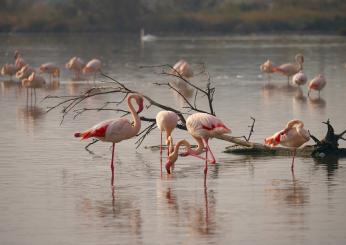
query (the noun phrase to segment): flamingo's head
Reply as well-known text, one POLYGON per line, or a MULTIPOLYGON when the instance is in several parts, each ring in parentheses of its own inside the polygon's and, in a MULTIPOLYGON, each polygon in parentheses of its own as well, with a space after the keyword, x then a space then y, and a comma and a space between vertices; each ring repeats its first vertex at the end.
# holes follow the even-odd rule
POLYGON ((165 166, 165 167, 168 174, 171 174, 171 168, 172 170, 174 165, 168 158, 165 166))
POLYGON ((136 102, 138 105, 138 109, 137 114, 138 114, 143 111, 144 107, 144 100, 142 96, 139 95, 135 97, 136 102))

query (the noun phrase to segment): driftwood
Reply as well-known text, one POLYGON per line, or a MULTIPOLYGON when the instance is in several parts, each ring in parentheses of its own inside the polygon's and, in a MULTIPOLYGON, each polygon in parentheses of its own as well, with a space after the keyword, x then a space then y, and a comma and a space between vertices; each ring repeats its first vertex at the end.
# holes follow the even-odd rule
MULTIPOLYGON (((327 132, 325 137, 321 140, 319 140, 314 136, 310 134, 311 138, 315 141, 316 145, 307 145, 297 149, 295 155, 303 157, 308 157, 323 158, 329 156, 346 157, 346 148, 339 148, 338 142, 340 139, 345 140, 343 136, 346 132, 346 130, 339 134, 335 134, 334 129, 331 124, 329 120, 326 122, 322 122, 327 125, 327 132)), ((236 144, 225 148, 227 149, 223 152, 244 155, 261 155, 266 156, 266 155, 289 156, 292 154, 292 149, 285 147, 273 147, 262 144, 256 143, 240 140, 227 135, 223 135, 218 138, 232 142, 236 144)))

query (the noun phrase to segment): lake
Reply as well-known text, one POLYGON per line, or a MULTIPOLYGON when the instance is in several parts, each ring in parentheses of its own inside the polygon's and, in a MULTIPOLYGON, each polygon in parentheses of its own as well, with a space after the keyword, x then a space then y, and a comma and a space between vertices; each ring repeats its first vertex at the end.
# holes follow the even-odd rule
MULTIPOLYGON (((73 137, 73 133, 86 129, 103 120, 121 116, 111 111, 87 111, 73 119, 73 111, 62 121, 61 108, 45 113, 48 108, 60 100, 41 100, 48 95, 76 95, 94 86, 93 82, 71 81, 72 74, 65 69, 65 64, 73 55, 88 60, 98 57, 103 63, 103 72, 120 81, 130 88, 150 96, 157 101, 181 110, 184 105, 167 87, 157 86, 152 83, 169 81, 170 77, 160 75, 160 69, 138 68, 142 66, 173 64, 182 58, 191 63, 196 75, 190 81, 204 88, 208 78, 205 74, 198 74, 204 63, 215 91, 214 107, 218 116, 231 127, 233 136, 248 136, 252 116, 256 119, 252 141, 262 143, 264 138, 283 128, 290 119, 299 118, 316 138, 324 138, 327 126, 321 123, 329 118, 337 133, 346 130, 345 96, 346 92, 346 37, 293 35, 281 36, 161 36, 154 42, 140 43, 138 37, 101 34, 1 34, 0 39, 0 65, 13 61, 14 50, 20 50, 25 60, 34 68, 45 62, 53 62, 62 68, 60 83, 52 83, 37 91, 36 106, 26 105, 26 90, 17 83, 1 76, 0 91, 0 135, 0 236, 1 244, 235 244, 346 244, 346 159, 315 160, 311 158, 296 157, 294 176, 290 170, 291 157, 277 156, 255 157, 228 154, 222 152, 229 143, 214 139, 209 141, 218 163, 209 167, 206 189, 203 184, 203 160, 191 157, 179 158, 172 176, 160 172, 160 152, 145 147, 159 144, 160 132, 156 128, 137 150, 133 139, 116 144, 116 169, 115 192, 110 185, 111 144, 101 142, 90 146, 91 154, 83 148, 91 141, 81 141, 73 137), (304 71, 310 80, 320 73, 324 74, 328 82, 320 97, 314 92, 309 99, 306 85, 300 90, 287 87, 287 78, 278 74, 272 75, 269 83, 266 75, 259 72, 259 65, 270 58, 275 64, 293 62, 296 53, 304 54, 304 71)), ((79 108, 94 108, 119 99, 116 95, 88 98, 79 108)), ((175 140, 186 139, 193 143, 193 139, 184 131, 176 129, 173 134, 175 140)), ((159 110, 153 106, 142 111, 143 116, 154 117, 159 110)), ((109 80, 98 74, 96 86, 110 85, 109 80)), ((207 109, 206 97, 199 97, 199 107, 207 109)), ((340 141, 340 147, 346 147, 346 142, 340 141)), ((126 110, 126 104, 119 107, 126 110)))

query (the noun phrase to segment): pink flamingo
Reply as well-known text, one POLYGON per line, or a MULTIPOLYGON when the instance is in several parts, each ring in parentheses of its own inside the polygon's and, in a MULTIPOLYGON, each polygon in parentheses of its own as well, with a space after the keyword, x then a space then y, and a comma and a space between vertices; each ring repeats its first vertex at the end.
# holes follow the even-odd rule
POLYGON ((36 72, 34 68, 30 67, 27 65, 23 66, 20 70, 18 70, 16 74, 16 78, 20 79, 21 80, 22 80, 29 77, 33 72, 36 72))
POLYGON ((314 78, 310 81, 308 86, 309 90, 308 92, 308 96, 310 95, 310 91, 313 90, 314 90, 318 91, 320 98, 320 91, 324 88, 326 84, 326 80, 324 76, 321 74, 320 74, 314 78))
POLYGON ((39 67, 39 68, 42 73, 47 73, 49 74, 50 82, 52 77, 53 75, 53 78, 58 77, 59 79, 60 75, 60 71, 59 67, 52 63, 45 63, 43 64, 39 67))
POLYGON ((265 139, 265 144, 272 146, 276 146, 276 145, 280 144, 287 147, 293 148, 293 156, 292 160, 291 169, 293 172, 294 166, 294 160, 296 152, 296 149, 305 143, 310 140, 310 135, 308 131, 304 128, 304 124, 301 120, 295 119, 290 121, 289 121, 284 129, 265 139))
POLYGON ((93 59, 91 60, 87 63, 83 69, 83 72, 86 73, 93 73, 94 75, 94 83, 96 79, 96 74, 97 72, 101 72, 101 61, 97 59, 93 59))
POLYGON ((300 86, 306 84, 307 80, 307 76, 301 71, 299 71, 299 72, 295 74, 292 78, 293 85, 294 84, 298 86, 300 86))
MULTIPOLYGON (((188 131, 191 135, 196 141, 198 145, 196 150, 189 148, 186 152, 182 154, 184 156, 191 155, 205 160, 204 177, 204 182, 206 185, 206 177, 208 169, 208 162, 215 164, 216 160, 209 146, 208 142, 209 138, 228 133, 232 132, 221 120, 212 115, 205 113, 196 113, 189 116, 186 121, 186 126, 188 131), (204 150, 205 148, 206 154, 205 158, 199 156, 204 150), (209 151, 212 158, 210 161, 208 158, 208 153, 209 151)), ((166 165, 166 169, 169 175, 170 171, 170 168, 172 164, 168 161, 166 165)))
POLYGON ((182 76, 186 78, 190 78, 194 76, 193 71, 191 67, 188 62, 183 59, 180 59, 173 67, 172 74, 177 75, 178 75, 182 76))
POLYGON ((70 70, 74 72, 75 74, 74 80, 79 80, 80 78, 80 74, 82 71, 85 65, 85 61, 78 57, 73 57, 66 63, 65 67, 70 70))
POLYGON ((42 88, 45 84, 46 83, 45 79, 41 76, 37 75, 35 72, 31 72, 33 73, 27 78, 24 78, 22 81, 22 86, 26 88, 27 90, 27 105, 28 103, 28 90, 30 87, 31 91, 31 101, 32 99, 32 88, 34 92, 34 104, 36 104, 36 89, 38 88, 42 88))
POLYGON ((18 71, 19 70, 24 66, 27 65, 27 64, 20 53, 19 52, 17 49, 15 52, 14 59, 15 57, 15 65, 18 71))
MULTIPOLYGON (((177 125, 179 119, 176 113, 171 111, 160 111, 156 116, 156 123, 160 131, 161 136, 160 145, 160 156, 162 159, 162 132, 165 131, 166 133, 166 141, 167 141, 169 136, 171 136, 172 132, 175 128, 177 125)), ((170 148, 168 144, 167 145, 167 155, 169 155, 169 150, 170 148)))
POLYGON ((302 54, 297 54, 295 57, 296 64, 288 63, 286 63, 279 66, 274 67, 274 72, 276 72, 280 73, 288 78, 288 85, 290 77, 303 69, 304 57, 302 54))
POLYGON ((114 183, 114 156, 115 144, 128 139, 135 137, 138 133, 141 127, 141 121, 138 115, 143 109, 143 96, 136 94, 131 94, 127 99, 128 108, 132 115, 133 123, 126 118, 115 119, 111 119, 103 121, 97 124, 91 128, 82 132, 75 133, 74 136, 83 138, 82 140, 87 138, 94 137, 102 141, 112 143, 112 149, 111 170, 112 174, 111 183, 112 187, 114 183), (132 99, 134 99, 138 106, 138 111, 136 112, 132 103, 132 99))
POLYGON ((12 76, 16 74, 17 69, 15 65, 11 64, 5 64, 1 69, 1 75, 6 76, 4 75, 10 76, 10 80, 12 80, 12 76))
POLYGON ((262 73, 267 73, 268 75, 268 80, 270 80, 270 74, 274 73, 274 66, 271 60, 267 60, 267 61, 260 65, 260 69, 262 73))

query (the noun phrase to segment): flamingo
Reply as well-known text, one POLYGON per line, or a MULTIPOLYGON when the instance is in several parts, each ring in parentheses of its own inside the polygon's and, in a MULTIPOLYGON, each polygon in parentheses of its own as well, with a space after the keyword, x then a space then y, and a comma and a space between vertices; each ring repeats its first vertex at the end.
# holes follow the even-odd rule
POLYGON ((310 135, 308 131, 304 128, 304 124, 301 120, 297 119, 296 119, 289 121, 284 129, 265 139, 265 144, 272 146, 276 146, 276 145, 280 144, 284 146, 289 147, 293 149, 293 155, 291 167, 292 172, 294 168, 294 160, 296 152, 296 149, 305 143, 310 140, 310 135))
MULTIPOLYGON (((172 131, 174 130, 177 125, 179 119, 176 113, 171 111, 160 111, 156 116, 156 123, 160 131, 161 136, 160 147, 160 156, 162 159, 162 132, 165 131, 166 133, 166 140, 168 140, 168 137, 171 136, 172 131)), ((167 143, 167 155, 169 155, 169 146, 167 143)))
POLYGON ((85 65, 85 61, 78 57, 73 57, 66 63, 65 67, 70 70, 74 72, 75 74, 75 78, 73 79, 79 80, 80 78, 80 74, 82 71, 85 65))
POLYGON ((324 88, 326 84, 326 80, 324 76, 321 74, 320 74, 314 78, 309 82, 308 86, 309 90, 308 92, 308 96, 310 95, 310 91, 313 90, 319 91, 318 92, 320 98, 320 91, 324 88))
POLYGON ((279 66, 275 66, 274 68, 274 72, 276 72, 280 73, 288 78, 288 83, 289 85, 289 80, 291 76, 297 73, 303 69, 304 57, 302 54, 297 54, 295 57, 296 64, 288 63, 286 63, 279 66))
POLYGON ((193 71, 191 67, 188 62, 183 59, 180 59, 173 67, 172 74, 182 76, 186 78, 190 78, 194 76, 193 71))
POLYGON ((46 63, 42 64, 39 68, 42 73, 47 73, 49 74, 50 82, 52 77, 53 75, 53 79, 55 77, 60 77, 60 71, 59 66, 58 68, 55 64, 51 63, 46 63))
POLYGON ((16 74, 16 78, 20 79, 21 80, 22 80, 29 77, 33 72, 36 72, 34 68, 30 67, 27 65, 23 66, 20 70, 18 70, 16 74))
POLYGON ((128 108, 132 115, 133 123, 126 118, 115 119, 111 119, 103 121, 97 124, 91 128, 84 131, 80 132, 74 134, 75 137, 81 137, 83 141, 83 139, 87 139, 93 137, 105 142, 112 142, 112 149, 111 170, 112 174, 111 183, 112 187, 114 184, 114 156, 115 144, 128 139, 135 137, 138 133, 141 127, 141 121, 138 115, 143 109, 143 97, 138 94, 130 94, 127 99, 128 108), (136 112, 132 103, 132 99, 134 99, 138 106, 138 111, 136 112))
POLYGON ((19 52, 17 49, 15 52, 14 59, 15 57, 15 65, 17 70, 20 70, 23 66, 27 65, 27 64, 20 53, 19 52))
POLYGON ((35 72, 31 72, 33 73, 27 78, 24 78, 22 81, 22 86, 26 88, 27 90, 27 104, 28 102, 28 90, 30 87, 31 91, 31 100, 32 98, 32 88, 34 92, 34 102, 36 105, 36 88, 42 88, 45 84, 46 83, 45 79, 41 76, 37 75, 35 72))
POLYGON ((292 78, 293 85, 294 84, 298 86, 300 86, 306 84, 307 80, 307 76, 301 71, 299 71, 299 72, 295 74, 292 78))
POLYGON ((91 60, 87 63, 83 69, 83 73, 93 73, 94 75, 94 83, 96 78, 96 73, 99 72, 101 72, 101 61, 97 59, 93 59, 91 60))
POLYGON ((274 73, 274 66, 271 60, 268 59, 267 61, 260 65, 260 69, 262 73, 267 73, 268 75, 268 80, 270 80, 270 74, 273 73, 274 73))
POLYGON ((6 76, 4 75, 10 76, 10 80, 12 80, 12 76, 16 74, 17 69, 15 65, 11 64, 5 64, 1 69, 1 75, 6 76))
MULTIPOLYGON (((191 135, 196 141, 198 145, 196 150, 189 148, 186 152, 182 154, 184 156, 191 155, 205 160, 204 177, 204 182, 206 185, 206 177, 208 169, 208 162, 215 164, 216 162, 215 158, 209 146, 208 142, 209 138, 228 133, 232 132, 221 120, 212 115, 205 113, 196 113, 189 116, 186 121, 186 126, 188 131, 191 135), (206 148, 206 154, 205 158, 199 156, 204 150, 206 148), (210 152, 212 159, 208 161, 208 152, 210 152)), ((166 165, 166 169, 169 175, 170 171, 169 170, 171 166, 169 162, 166 165)))

